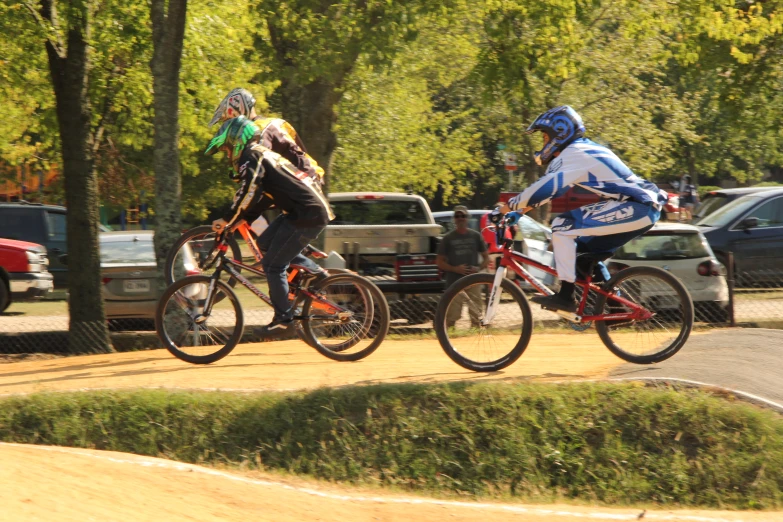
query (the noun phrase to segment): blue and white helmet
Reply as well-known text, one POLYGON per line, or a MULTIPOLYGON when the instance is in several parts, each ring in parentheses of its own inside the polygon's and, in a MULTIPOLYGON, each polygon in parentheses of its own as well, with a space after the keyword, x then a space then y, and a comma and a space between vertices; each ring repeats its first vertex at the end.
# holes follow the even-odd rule
POLYGON ((526 131, 527 135, 539 131, 546 133, 550 140, 541 150, 534 153, 535 162, 539 165, 546 165, 551 161, 556 153, 560 152, 576 139, 583 136, 585 132, 585 127, 581 118, 577 112, 569 106, 563 105, 551 109, 539 115, 526 131))

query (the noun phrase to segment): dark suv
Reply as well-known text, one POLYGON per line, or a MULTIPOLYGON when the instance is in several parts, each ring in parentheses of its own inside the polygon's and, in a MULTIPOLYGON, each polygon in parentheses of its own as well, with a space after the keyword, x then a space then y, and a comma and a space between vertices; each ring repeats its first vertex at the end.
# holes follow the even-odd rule
POLYGON ((774 190, 780 187, 743 187, 739 188, 717 189, 706 193, 701 199, 701 203, 696 209, 693 215, 693 221, 694 223, 716 211, 728 203, 738 198, 750 194, 770 190, 774 190))
POLYGON ((779 262, 783 255, 783 189, 779 188, 748 194, 733 200, 700 220, 696 224, 707 239, 715 254, 722 263, 726 264, 727 252, 733 252, 736 278, 744 283, 772 280, 779 281, 783 276, 783 265, 779 262))
POLYGON ((67 253, 66 236, 66 211, 65 207, 23 202, 0 203, 0 237, 40 244, 46 248, 49 261, 48 269, 54 277, 54 288, 62 288, 67 287, 67 268, 59 259, 61 255, 67 253))

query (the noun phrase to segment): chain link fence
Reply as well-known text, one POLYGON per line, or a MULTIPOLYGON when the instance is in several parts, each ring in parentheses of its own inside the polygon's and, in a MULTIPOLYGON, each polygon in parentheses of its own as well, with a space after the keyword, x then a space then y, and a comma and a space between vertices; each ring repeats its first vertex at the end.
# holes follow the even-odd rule
MULTIPOLYGON (((12 302, 0 316, 0 357, 10 360, 38 353, 63 355, 96 353, 90 346, 95 344, 74 342, 74 335, 83 336, 91 332, 100 337, 103 331, 100 325, 82 325, 77 329, 71 328, 68 312, 67 293, 59 290, 42 299, 12 302)), ((692 283, 687 284, 694 300, 698 328, 719 328, 733 325, 745 327, 783 328, 783 275, 773 270, 743 271, 735 274, 730 270, 727 277, 716 276, 714 280, 726 285, 726 292, 718 292, 719 300, 698 300, 704 293, 692 283)), ((386 293, 392 320, 390 332, 392 338, 411 336, 435 336, 432 324, 441 293, 415 294, 386 293)), ((149 301, 142 308, 143 314, 133 317, 110 317, 107 325, 111 345, 115 351, 145 350, 163 348, 155 330, 154 316, 156 301, 149 301)), ((273 310, 240 284, 234 288, 239 297, 245 318, 243 342, 259 342, 258 329, 272 320, 273 310)), ((531 303, 533 320, 537 328, 572 330, 582 330, 586 325, 574 325, 563 320, 557 315, 531 303)), ((250 277, 251 282, 267 294, 266 280, 259 277, 250 277)), ((525 288, 525 293, 530 297, 530 290, 525 288)))

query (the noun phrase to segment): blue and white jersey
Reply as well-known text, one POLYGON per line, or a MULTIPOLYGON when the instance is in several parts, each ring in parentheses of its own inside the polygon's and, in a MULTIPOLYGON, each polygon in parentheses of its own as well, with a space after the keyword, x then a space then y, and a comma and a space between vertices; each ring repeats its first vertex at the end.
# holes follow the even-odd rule
POLYGON ((551 161, 544 176, 521 193, 509 200, 508 205, 513 211, 528 207, 537 207, 566 192, 569 187, 576 185, 596 194, 602 198, 620 201, 631 201, 650 205, 660 208, 668 202, 668 194, 655 185, 639 177, 609 149, 585 138, 578 138, 551 161))

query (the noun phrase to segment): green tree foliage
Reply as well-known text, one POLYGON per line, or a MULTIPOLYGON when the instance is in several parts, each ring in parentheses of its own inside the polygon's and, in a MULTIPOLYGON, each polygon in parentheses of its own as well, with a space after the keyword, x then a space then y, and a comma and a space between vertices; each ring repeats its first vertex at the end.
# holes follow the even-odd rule
POLYGON ((422 20, 419 38, 397 54, 386 67, 379 69, 372 65, 372 57, 366 56, 358 62, 345 87, 345 94, 339 105, 336 131, 340 138, 334 161, 332 190, 364 190, 413 191, 432 197, 440 188, 447 199, 459 199, 468 195, 474 190, 468 174, 487 168, 482 150, 480 122, 469 100, 456 100, 455 92, 466 93, 466 80, 475 66, 478 52, 478 35, 468 16, 456 20, 431 14, 422 20))

